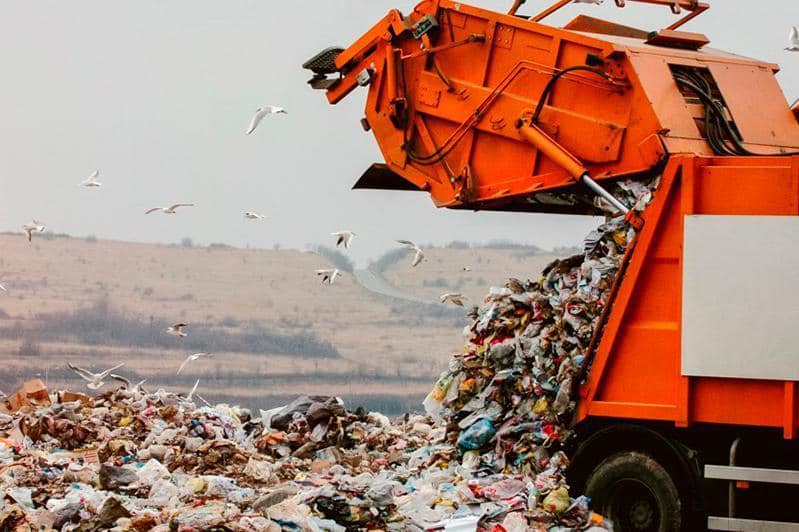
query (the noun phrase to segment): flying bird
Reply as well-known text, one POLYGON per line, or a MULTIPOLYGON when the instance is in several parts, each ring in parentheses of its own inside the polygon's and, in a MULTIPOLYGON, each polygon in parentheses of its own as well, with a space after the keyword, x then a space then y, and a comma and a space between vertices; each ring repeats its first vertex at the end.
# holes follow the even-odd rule
POLYGON ((118 381, 123 384, 124 388, 132 392, 138 393, 144 391, 142 387, 147 380, 148 379, 143 379, 137 383, 132 387, 129 380, 123 376, 115 374, 108 375, 113 379, 118 381))
POLYGON ((791 29, 789 37, 789 45, 785 49, 789 51, 795 52, 799 52, 799 28, 795 26, 791 29))
POLYGON ((45 231, 45 226, 38 221, 37 219, 33 219, 31 224, 24 224, 22 227, 27 234, 29 242, 32 240, 32 234, 35 232, 41 233, 45 231))
POLYGON ((125 365, 121 363, 109 369, 99 373, 93 373, 85 369, 75 366, 68 362, 68 367, 81 377, 88 382, 87 386, 89 389, 96 390, 100 388, 104 384, 103 380, 111 374, 115 370, 125 365))
POLYGON ((266 218, 267 217, 263 215, 255 212, 248 211, 244 213, 245 218, 253 220, 261 220, 266 218))
POLYGON ((194 394, 197 390, 200 379, 197 379, 194 385, 187 396, 186 397, 186 401, 192 401, 193 399, 194 394))
POLYGON ((340 231, 331 233, 331 235, 336 237, 336 247, 340 247, 343 245, 345 249, 349 247, 354 237, 357 236, 354 232, 347 230, 340 231))
POLYGON ((416 252, 411 264, 412 267, 414 267, 421 263, 425 256, 421 248, 412 241, 404 240, 397 240, 398 243, 403 244, 407 248, 416 252))
POLYGON ((7 292, 7 289, 4 283, 2 282, 0 282, 0 290, 7 292))
POLYGON ((442 295, 441 294, 440 299, 441 303, 445 303, 449 301, 456 305, 463 307, 464 305, 463 300, 468 298, 460 293, 446 293, 442 295))
POLYGON ((103 184, 100 182, 96 180, 99 176, 99 170, 95 170, 90 176, 79 184, 80 186, 87 187, 99 187, 103 184))
POLYGON ((166 214, 176 214, 178 207, 191 207, 195 205, 192 203, 177 203, 179 204, 174 204, 168 207, 156 207, 148 209, 144 214, 150 214, 154 212, 161 211, 166 214))
POLYGON ((186 365, 190 362, 195 361, 202 357, 211 357, 214 355, 210 353, 201 352, 199 353, 195 353, 187 357, 180 366, 175 375, 179 375, 186 365))
POLYGON ((322 277, 322 284, 328 283, 332 285, 337 277, 340 276, 340 271, 337 269, 320 269, 316 270, 316 274, 322 277))
POLYGON ((187 336, 187 333, 182 330, 189 324, 185 323, 176 323, 165 330, 166 333, 183 338, 187 336))
POLYGON ((268 105, 267 106, 261 107, 257 109, 252 118, 246 134, 249 135, 257 128, 260 123, 267 115, 272 114, 287 114, 284 108, 268 105))

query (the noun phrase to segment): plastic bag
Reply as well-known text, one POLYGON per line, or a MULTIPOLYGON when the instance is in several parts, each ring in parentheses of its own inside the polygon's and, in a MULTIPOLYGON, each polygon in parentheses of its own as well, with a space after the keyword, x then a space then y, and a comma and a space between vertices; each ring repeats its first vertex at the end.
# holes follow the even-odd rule
POLYGON ((478 450, 482 448, 493 439, 495 432, 495 428, 492 422, 487 419, 480 419, 461 433, 457 441, 457 445, 462 449, 469 450, 478 450))

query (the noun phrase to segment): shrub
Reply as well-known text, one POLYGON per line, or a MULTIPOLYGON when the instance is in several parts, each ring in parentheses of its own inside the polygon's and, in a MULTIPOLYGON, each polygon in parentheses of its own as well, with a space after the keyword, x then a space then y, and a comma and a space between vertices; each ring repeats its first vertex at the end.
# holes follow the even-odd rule
POLYGON ((30 339, 26 338, 26 339, 22 341, 18 349, 18 355, 24 357, 37 357, 43 353, 39 344, 30 339))
POLYGON ((351 259, 338 250, 324 246, 318 245, 313 248, 314 252, 330 261, 341 271, 352 273, 354 268, 354 265, 351 259))
POLYGON ((370 263, 370 269, 379 273, 383 272, 391 266, 403 259, 411 253, 411 251, 405 248, 397 248, 386 252, 378 259, 370 263))

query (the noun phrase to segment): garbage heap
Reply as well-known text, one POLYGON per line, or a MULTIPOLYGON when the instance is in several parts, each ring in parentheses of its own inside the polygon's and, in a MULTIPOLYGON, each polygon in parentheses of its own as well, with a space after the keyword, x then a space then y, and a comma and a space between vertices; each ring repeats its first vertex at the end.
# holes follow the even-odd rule
MULTIPOLYGON (((41 381, 30 381, 6 402, 0 417, 0 530, 238 530, 276 531, 435 530, 510 532, 554 530, 608 530, 611 524, 590 510, 587 497, 570 498, 563 474, 569 462, 560 445, 569 437, 568 421, 576 405, 571 393, 624 252, 634 234, 622 219, 610 219, 589 235, 582 254, 551 263, 537 281, 510 280, 505 287, 492 289, 464 332, 466 341, 423 403, 428 414, 407 415, 393 421, 378 413, 346 410, 339 398, 302 396, 286 406, 254 415, 245 409, 226 405, 198 405, 179 394, 127 385, 94 397, 72 392, 48 392, 41 381)), ((649 202, 657 183, 618 183, 615 193, 640 210, 649 202)))

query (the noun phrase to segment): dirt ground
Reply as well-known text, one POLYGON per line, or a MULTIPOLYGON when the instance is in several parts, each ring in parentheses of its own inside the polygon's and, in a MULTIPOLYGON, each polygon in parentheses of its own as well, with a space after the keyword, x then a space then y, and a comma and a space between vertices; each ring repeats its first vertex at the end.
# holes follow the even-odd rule
MULTIPOLYGON (((327 260, 311 252, 173 246, 70 238, 35 239, 31 244, 21 235, 0 235, 0 279, 9 291, 0 293, 0 385, 5 393, 29 376, 40 375, 51 386, 79 387, 78 378, 65 367, 68 362, 100 370, 125 361, 119 373, 133 380, 147 379, 148 386, 187 390, 200 378, 198 393, 210 400, 236 401, 252 407, 267 407, 301 393, 340 395, 392 410, 394 405, 416 403, 427 392, 453 351, 460 349, 464 311, 438 304, 420 305, 379 296, 360 287, 348 273, 331 286, 322 286, 313 270, 331 266, 327 260), (266 344, 249 352, 214 351, 214 357, 191 363, 179 376, 174 373, 190 351, 178 337, 159 347, 134 342, 120 343, 102 320, 94 325, 100 338, 109 337, 109 343, 87 342, 77 337, 43 338, 31 330, 46 323, 46 317, 96 305, 100 300, 133 322, 189 322, 188 333, 207 326, 233 335, 257 324, 279 334, 306 336, 331 343, 340 356, 323 358, 301 353, 286 354, 266 344)), ((428 248, 428 260, 411 269, 409 257, 385 269, 384 277, 403 291, 434 301, 444 292, 460 291, 476 304, 492 285, 502 284, 507 277, 535 278, 553 256, 533 254, 523 249, 466 249, 428 248)))

